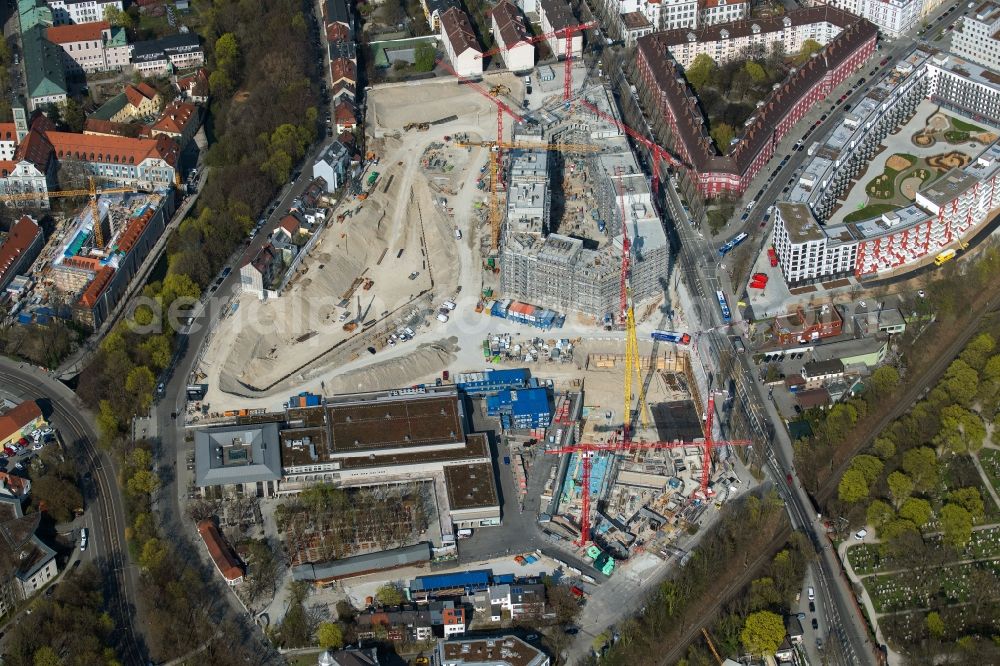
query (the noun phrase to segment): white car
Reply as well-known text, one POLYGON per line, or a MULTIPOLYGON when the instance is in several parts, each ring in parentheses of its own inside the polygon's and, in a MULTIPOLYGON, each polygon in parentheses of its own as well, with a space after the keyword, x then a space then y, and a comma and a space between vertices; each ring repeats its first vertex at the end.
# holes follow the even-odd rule
POLYGON ((862 540, 867 536, 868 532, 866 529, 861 529, 854 535, 856 540, 860 541, 862 540))
POLYGON ((82 552, 86 550, 88 542, 88 532, 87 528, 81 528, 81 532, 80 551, 82 552))
POLYGON ((44 443, 39 441, 32 446, 32 450, 36 451, 40 450, 44 448, 44 443))

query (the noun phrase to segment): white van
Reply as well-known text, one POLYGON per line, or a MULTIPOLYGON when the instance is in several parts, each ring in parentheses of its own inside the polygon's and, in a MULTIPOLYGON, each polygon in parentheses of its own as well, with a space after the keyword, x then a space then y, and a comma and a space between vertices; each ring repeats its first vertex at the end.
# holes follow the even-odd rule
POLYGON ((447 315, 443 313, 440 313, 437 315, 437 319, 442 322, 447 322, 449 319, 448 315, 447 315))
POLYGON ((456 240, 461 240, 463 236, 462 237, 462 233, 460 229, 456 227, 454 230, 454 232, 456 240))
POLYGON ((862 529, 855 534, 855 539, 859 541, 863 540, 867 535, 868 533, 866 529, 862 529))
POLYGON ((812 601, 815 600, 815 591, 814 587, 810 586, 807 590, 807 594, 808 600, 812 601))
POLYGON ((450 300, 443 301, 442 307, 450 311, 454 311, 457 307, 456 303, 450 300))
POLYGON ((81 528, 81 532, 80 551, 82 552, 86 550, 88 542, 88 531, 86 527, 81 528))

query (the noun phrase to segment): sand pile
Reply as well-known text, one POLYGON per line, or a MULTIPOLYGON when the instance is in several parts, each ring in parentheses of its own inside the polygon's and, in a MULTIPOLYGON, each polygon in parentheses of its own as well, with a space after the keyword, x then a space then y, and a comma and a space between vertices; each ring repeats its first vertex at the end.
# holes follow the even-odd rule
POLYGON ((359 370, 326 380, 326 389, 328 394, 338 394, 362 391, 391 389, 409 386, 450 366, 456 360, 457 338, 451 337, 433 342, 421 344, 412 352, 367 366, 359 370))

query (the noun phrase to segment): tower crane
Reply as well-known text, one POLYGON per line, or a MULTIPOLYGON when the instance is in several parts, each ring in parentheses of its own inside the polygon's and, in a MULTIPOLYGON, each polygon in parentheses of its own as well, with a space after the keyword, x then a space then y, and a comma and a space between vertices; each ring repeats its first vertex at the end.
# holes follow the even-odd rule
MULTIPOLYGON (((623 442, 629 442, 632 434, 632 401, 633 397, 632 386, 633 374, 641 380, 638 346, 631 287, 631 244, 628 228, 628 218, 625 202, 624 170, 619 166, 614 169, 618 184, 619 204, 622 217, 622 253, 620 275, 620 303, 619 316, 626 333, 624 392, 624 405, 623 442)), ((644 415, 645 411, 640 403, 639 412, 644 415)), ((644 426, 646 420, 643 415, 644 426)))
POLYGON ((484 59, 502 52, 507 52, 512 48, 525 43, 533 45, 538 42, 555 39, 558 46, 558 39, 564 39, 564 101, 568 101, 571 97, 572 87, 572 81, 573 39, 576 34, 600 25, 596 20, 586 23, 570 26, 531 37, 514 43, 509 46, 497 46, 476 57, 484 59))
POLYGON ((581 505, 580 528, 581 534, 577 544, 582 547, 590 541, 590 508, 591 502, 590 491, 593 457, 603 452, 614 454, 644 450, 659 450, 692 447, 701 448, 702 461, 699 488, 700 498, 705 501, 712 495, 709 486, 713 450, 721 446, 751 446, 752 440, 715 440, 713 436, 715 402, 714 393, 710 391, 708 400, 705 420, 704 441, 678 441, 668 442, 660 441, 648 442, 622 438, 603 443, 582 443, 545 450, 546 454, 557 455, 577 453, 581 456, 582 468, 581 505))
POLYGON ((38 200, 43 197, 50 198, 61 198, 86 196, 90 199, 89 203, 94 223, 94 233, 95 243, 98 248, 103 249, 105 244, 100 219, 97 197, 101 194, 124 193, 133 193, 139 191, 137 187, 122 187, 97 189, 95 178, 90 177, 88 189, 52 191, 45 193, 36 192, 32 193, 0 194, 0 201, 9 202, 38 200))
MULTIPOLYGON (((548 143, 481 141, 477 142, 467 141, 456 141, 455 145, 461 147, 485 147, 490 149, 491 167, 491 178, 494 170, 493 161, 501 149, 506 150, 516 149, 529 150, 546 150, 550 151, 587 153, 600 152, 601 148, 588 144, 562 143, 548 143)), ((499 239, 501 224, 500 204, 497 189, 493 187, 491 182, 490 198, 491 226, 491 248, 495 251, 499 246, 499 239)))
POLYGON ((580 105, 586 108, 600 118, 615 125, 622 131, 647 148, 650 152, 653 159, 651 183, 654 195, 658 192, 659 184, 659 174, 660 166, 664 161, 675 168, 688 167, 686 165, 652 140, 626 124, 599 109, 593 104, 585 100, 581 100, 580 105))
MULTIPOLYGON (((518 122, 523 122, 523 118, 504 102, 476 83, 467 80, 463 84, 468 86, 489 100, 497 106, 497 136, 494 149, 490 153, 490 202, 489 209, 491 229, 491 251, 496 252, 498 248, 501 220, 497 192, 500 180, 499 168, 502 163, 503 123, 504 112, 518 122)), ((437 60, 438 64, 461 80, 462 78, 454 68, 444 60, 437 60)))
POLYGON ((721 657, 717 651, 706 629, 702 628, 701 630, 707 644, 711 652, 717 661, 719 666, 723 666, 723 661, 721 657))

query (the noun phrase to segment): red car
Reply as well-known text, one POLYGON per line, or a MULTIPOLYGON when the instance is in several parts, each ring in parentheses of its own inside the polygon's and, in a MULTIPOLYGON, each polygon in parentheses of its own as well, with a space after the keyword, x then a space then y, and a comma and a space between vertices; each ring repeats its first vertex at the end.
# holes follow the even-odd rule
POLYGON ((22 437, 18 442, 18 447, 23 448, 28 447, 30 443, 29 442, 26 438, 22 437))
POLYGON ((16 454, 16 450, 9 446, 5 446, 7 447, 4 447, 4 451, 7 456, 12 456, 16 454))

